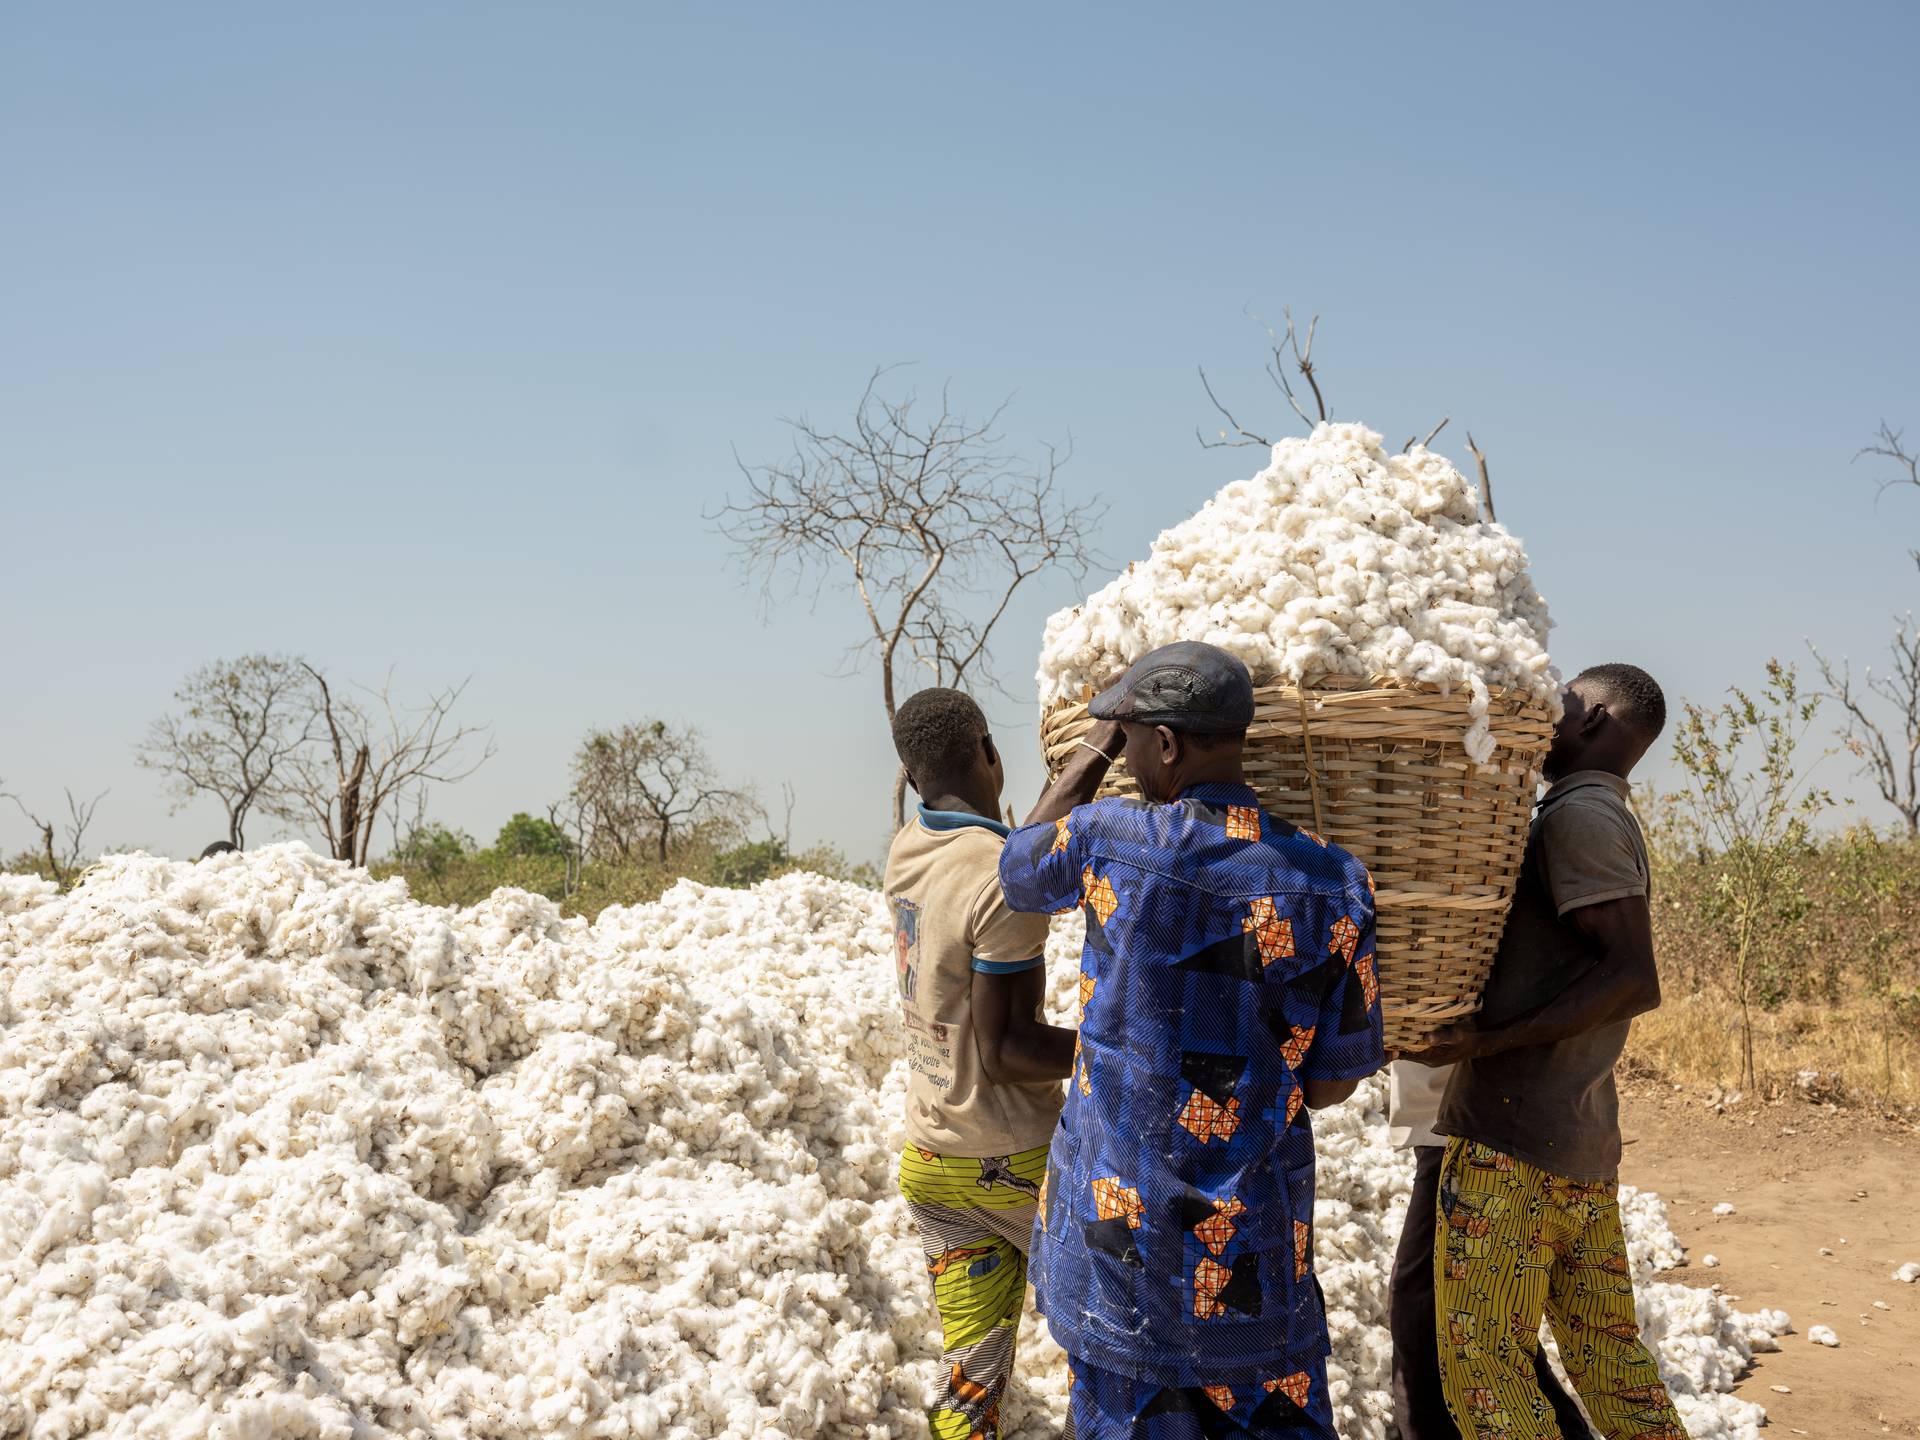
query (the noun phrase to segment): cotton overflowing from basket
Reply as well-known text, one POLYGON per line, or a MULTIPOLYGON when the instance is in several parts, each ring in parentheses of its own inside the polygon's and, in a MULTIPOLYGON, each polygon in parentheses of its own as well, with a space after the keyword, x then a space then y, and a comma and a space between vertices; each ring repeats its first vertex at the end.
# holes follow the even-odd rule
POLYGON ((1241 657, 1258 680, 1299 683, 1321 676, 1377 678, 1467 690, 1473 704, 1464 744, 1474 760, 1485 764, 1493 749, 1485 721, 1489 688, 1504 688, 1559 704, 1545 644, 1551 622, 1519 540, 1500 525, 1481 522, 1477 490, 1440 454, 1417 445, 1403 453, 1387 453, 1381 436, 1360 424, 1328 422, 1274 445, 1267 469, 1222 488, 1197 514, 1161 533, 1149 554, 1078 606, 1058 612, 1047 623, 1038 674, 1041 706, 1083 698, 1149 650, 1177 640, 1209 641, 1241 657))
MULTIPOLYGON (((190 865, 132 856, 107 861, 67 897, 39 880, 0 876, 0 1436, 65 1437, 728 1437, 920 1436, 939 1381, 937 1328, 919 1246, 893 1187, 904 1076, 888 928, 872 891, 803 874, 741 892, 681 883, 654 904, 564 921, 549 901, 510 890, 458 912, 412 903, 401 885, 285 845, 190 865)), ((1346 1437, 1387 1435, 1386 1276, 1410 1175, 1387 1144, 1374 1083, 1353 1103, 1318 1118, 1321 1162, 1316 1256, 1333 1315, 1335 1397, 1346 1437)), ((1642 1194, 1625 1206, 1645 1326, 1695 1437, 1754 1436, 1762 1412, 1724 1392, 1786 1317, 1737 1313, 1711 1292, 1647 1280, 1682 1257, 1656 1200, 1642 1194)), ((1009 1434, 1051 1436, 1066 1404, 1064 1360, 1030 1316, 1009 1434)), ((1050 948, 1053 1010, 1068 1014, 1078 940, 1067 921, 1050 948)))

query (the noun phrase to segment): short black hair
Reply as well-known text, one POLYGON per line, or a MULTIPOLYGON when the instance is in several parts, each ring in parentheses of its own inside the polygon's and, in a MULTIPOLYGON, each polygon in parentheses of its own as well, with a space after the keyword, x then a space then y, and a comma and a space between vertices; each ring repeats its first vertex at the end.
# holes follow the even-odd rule
POLYGON ((948 688, 928 688, 913 695, 897 708, 892 725, 892 736, 900 762, 920 783, 959 775, 970 767, 982 741, 989 735, 989 724, 979 705, 966 693, 948 688))
POLYGON ((1651 742, 1659 736, 1666 724, 1667 708, 1663 691, 1651 675, 1641 668, 1627 663, 1615 662, 1589 667, 1576 678, 1577 682, 1588 682, 1604 696, 1610 710, 1651 742))
POLYGON ((218 855, 228 853, 237 853, 240 848, 228 840, 218 840, 207 845, 198 858, 202 860, 218 855))

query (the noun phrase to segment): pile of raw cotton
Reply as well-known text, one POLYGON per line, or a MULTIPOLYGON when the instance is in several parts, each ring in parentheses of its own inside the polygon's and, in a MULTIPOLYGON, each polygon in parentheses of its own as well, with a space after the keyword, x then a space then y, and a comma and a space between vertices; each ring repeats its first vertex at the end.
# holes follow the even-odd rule
POLYGON ((1546 647, 1551 620, 1530 579, 1523 547, 1504 527, 1480 522, 1477 492, 1443 456, 1422 446, 1390 455, 1379 434, 1353 423, 1322 423, 1308 436, 1278 442, 1266 470, 1226 486, 1193 516, 1159 535, 1146 561, 1134 564, 1081 605, 1055 614, 1047 624, 1038 675, 1042 706, 1104 684, 1145 651, 1176 640, 1210 641, 1241 657, 1259 680, 1299 680, 1321 676, 1380 677, 1468 690, 1473 713, 1465 744, 1472 759, 1484 762, 1492 753, 1486 717, 1489 687, 1517 690, 1558 705, 1546 647))
MULTIPOLYGON (((592 1437, 917 1437, 943 1379, 923 1257, 893 1185, 904 1082, 889 930, 872 891, 803 874, 741 892, 682 883, 654 904, 564 921, 548 901, 509 890, 460 912, 412 903, 403 888, 289 845, 192 864, 117 857, 67 897, 36 880, 0 876, 0 1437, 592 1437)), ((1385 1276, 1409 1175, 1387 1146, 1374 1089, 1318 1121, 1322 1157, 1317 1256, 1335 1327, 1334 1380, 1344 1436, 1379 1440, 1387 1434, 1385 1276)), ((1739 1315, 1709 1292, 1656 1283, 1642 1289, 1643 1316, 1696 1437, 1752 1436, 1759 1410, 1721 1393, 1784 1317, 1739 1315)), ((1067 1396, 1063 1357, 1031 1322, 1009 1433, 1052 1435, 1067 1396)), ((1657 1205, 1643 1196, 1628 1206, 1641 1275, 1679 1255, 1657 1205)), ((1052 949, 1056 1012, 1073 986, 1074 937, 1063 930, 1052 949)))

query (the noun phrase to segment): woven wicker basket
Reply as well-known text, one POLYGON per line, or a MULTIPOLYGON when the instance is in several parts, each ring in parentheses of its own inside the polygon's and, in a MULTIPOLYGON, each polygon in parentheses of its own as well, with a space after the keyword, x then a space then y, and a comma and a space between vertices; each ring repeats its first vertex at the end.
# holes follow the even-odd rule
MULTIPOLYGON (((1246 750, 1246 776, 1269 812, 1318 833, 1356 855, 1369 869, 1376 885, 1378 958, 1389 1050, 1414 1048, 1423 1035, 1477 1011, 1521 867, 1536 787, 1553 728, 1546 705, 1530 697, 1495 691, 1490 720, 1496 751, 1487 767, 1474 766, 1463 749, 1469 702, 1464 692, 1331 677, 1300 687, 1279 683, 1259 687, 1246 750)), ((1044 713, 1040 730, 1048 769, 1056 772, 1090 724, 1083 702, 1061 701, 1044 713)), ((1115 767, 1101 793, 1137 794, 1137 788, 1122 766, 1115 767)))

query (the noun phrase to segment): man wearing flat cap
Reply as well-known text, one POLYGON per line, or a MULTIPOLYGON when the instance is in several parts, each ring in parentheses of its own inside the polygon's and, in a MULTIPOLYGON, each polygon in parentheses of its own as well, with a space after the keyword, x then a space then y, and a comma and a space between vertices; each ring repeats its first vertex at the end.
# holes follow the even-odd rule
POLYGON ((1255 707, 1246 666, 1218 647, 1185 641, 1150 652, 1089 706, 1096 723, 999 858, 1004 898, 1014 911, 1083 910, 1087 928, 1079 985, 1080 1029, 1065 1111, 1052 1141, 1031 1251, 1033 1280, 1050 1328, 1072 1360, 1071 1423, 1077 1440, 1215 1435, 1335 1436, 1324 1364, 1329 1348, 1323 1298, 1313 1270, 1314 1153, 1310 1111, 1341 1101, 1385 1061, 1373 938, 1373 888, 1364 868, 1344 851, 1263 811, 1242 770, 1243 741, 1255 707), (1122 756, 1143 797, 1092 800, 1110 765, 1122 756))

